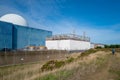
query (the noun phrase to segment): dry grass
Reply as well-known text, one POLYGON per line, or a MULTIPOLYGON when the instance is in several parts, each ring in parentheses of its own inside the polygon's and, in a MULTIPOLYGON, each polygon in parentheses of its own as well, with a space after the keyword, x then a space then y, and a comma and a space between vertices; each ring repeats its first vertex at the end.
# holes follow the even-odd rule
MULTIPOLYGON (((107 53, 105 50, 102 50, 97 52, 96 53, 85 56, 81 58, 79 57, 78 59, 78 56, 82 53, 78 53, 67 55, 65 56, 71 58, 72 57, 76 59, 72 62, 68 64, 61 67, 62 68, 55 69, 51 71, 47 71, 43 72, 41 70, 42 65, 46 62, 38 62, 31 64, 24 64, 16 66, 12 66, 0 68, 0 80, 81 80, 79 79, 84 80, 91 80, 87 78, 91 78, 91 79, 95 80, 94 77, 91 77, 91 73, 94 74, 100 71, 105 71, 104 70, 104 69, 102 70, 102 66, 105 66, 107 62, 108 58, 109 57, 111 52, 110 53, 108 49, 107 53), (85 78, 86 74, 88 77, 85 78)), ((108 71, 101 73, 106 75, 107 72, 108 71)), ((95 75, 99 77, 102 74, 99 74, 95 75)), ((66 60, 66 58, 62 59, 65 60, 66 60)), ((117 56, 116 56, 116 57, 120 58, 117 56)))
MULTIPOLYGON (((64 80, 64 78, 63 77, 61 73, 60 75, 61 71, 66 71, 66 72, 70 74, 66 76, 64 76, 65 78, 69 76, 70 78, 70 75, 74 75, 74 73, 78 71, 83 72, 80 74, 85 74, 92 71, 91 70, 94 72, 95 69, 101 65, 98 65, 96 66, 97 63, 99 63, 103 64, 104 60, 103 62, 104 59, 100 58, 99 57, 100 54, 104 52, 101 51, 99 52, 95 53, 97 54, 92 54, 83 58, 82 60, 80 59, 76 61, 66 65, 65 66, 60 68, 61 69, 56 69, 52 71, 49 71, 49 73, 47 72, 45 72, 43 76, 42 74, 39 79, 39 77, 36 79, 34 80, 64 80), (53 79, 48 79, 49 78, 50 78, 51 75, 51 78, 54 77, 56 78, 53 79), (48 78, 45 77, 45 79, 44 77, 45 75, 46 77, 47 74, 48 78), (85 70, 87 69, 87 66, 89 70, 85 70), (91 67, 88 67, 89 66, 91 67), (81 70, 78 70, 79 69, 81 70), (86 72, 87 71, 89 72, 86 72)), ((108 54, 109 53, 105 54, 102 54, 101 57, 103 57, 103 56, 108 54)))
MULTIPOLYGON (((29 64, 21 64, 13 66, 0 67, 0 80, 28 80, 36 78, 36 76, 39 76, 44 74, 46 73, 42 73, 41 75, 41 67, 43 64, 44 63, 47 61, 46 59, 46 61, 31 63, 33 64, 29 63, 31 64, 27 63, 29 64)), ((64 59, 62 56, 62 58, 58 58, 58 60, 62 60, 60 59, 65 60, 66 60, 65 56, 66 57, 68 57, 74 54, 67 55, 69 54, 65 54, 64 57, 65 55, 64 59)), ((57 55, 60 56, 62 55, 57 55)), ((55 57, 54 55, 53 57, 55 57)))
POLYGON ((68 65, 64 66, 61 70, 57 70, 56 72, 47 74, 42 77, 41 77, 37 79, 34 80, 97 80, 95 79, 100 80, 120 80, 120 63, 119 65, 120 58, 120 54, 118 53, 115 54, 117 55, 111 55, 111 52, 107 52, 99 51, 101 52, 97 52, 96 54, 92 54, 89 56, 95 56, 90 58, 87 57, 81 61, 80 60, 79 64, 76 62, 74 62, 68 65), (69 73, 69 75, 64 75, 60 74, 63 70, 67 72, 66 74, 69 73), (71 65, 72 64, 74 65, 71 65))

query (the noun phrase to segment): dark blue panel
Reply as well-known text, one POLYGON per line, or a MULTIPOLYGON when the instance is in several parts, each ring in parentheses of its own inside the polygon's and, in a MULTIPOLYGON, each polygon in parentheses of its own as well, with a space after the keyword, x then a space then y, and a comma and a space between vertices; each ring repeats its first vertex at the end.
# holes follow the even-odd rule
POLYGON ((39 46, 45 46, 45 41, 46 37, 48 37, 52 36, 52 32, 51 31, 41 30, 43 29, 38 29, 27 27, 15 25, 11 24, 12 23, 2 22, 0 20, 0 49, 4 48, 17 49, 25 48, 25 47, 30 45, 39 46))
POLYGON ((14 33, 13 36, 13 43, 14 49, 17 49, 22 48, 28 45, 28 31, 26 27, 22 27, 15 25, 14 24, 13 33, 14 33))
POLYGON ((7 48, 13 49, 12 48, 12 31, 13 25, 12 24, 0 21, 0 49, 7 48))
POLYGON ((14 32, 13 30, 14 34, 14 41, 13 45, 14 43, 14 48, 18 49, 25 48, 25 47, 30 45, 37 46, 45 46, 45 41, 46 37, 51 36, 52 36, 52 32, 51 31, 41 30, 43 29, 38 29, 27 27, 20 26, 16 25, 14 25, 14 32))

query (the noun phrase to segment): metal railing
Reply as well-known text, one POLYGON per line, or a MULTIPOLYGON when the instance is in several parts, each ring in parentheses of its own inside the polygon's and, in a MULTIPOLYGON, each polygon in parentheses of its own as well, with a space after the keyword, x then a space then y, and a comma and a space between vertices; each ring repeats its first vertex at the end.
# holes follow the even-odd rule
POLYGON ((62 34, 58 35, 54 35, 51 37, 46 38, 46 40, 75 40, 86 41, 90 41, 90 38, 86 36, 82 36, 73 34, 62 34))

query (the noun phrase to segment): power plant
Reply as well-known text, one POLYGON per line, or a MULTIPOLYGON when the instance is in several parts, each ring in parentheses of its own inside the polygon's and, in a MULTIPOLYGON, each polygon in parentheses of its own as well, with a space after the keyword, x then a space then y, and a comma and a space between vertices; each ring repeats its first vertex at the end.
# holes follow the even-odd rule
MULTIPOLYGON (((82 36, 78 35, 74 34, 76 33, 70 34, 64 34, 56 35, 52 35, 52 31, 50 31, 29 27, 27 22, 22 16, 15 14, 7 14, 3 16, 0 19, 0 50, 7 48, 7 49, 18 50, 22 50, 29 49, 31 51, 40 49, 39 50, 45 49, 52 50, 66 50, 70 51, 75 50, 87 50, 91 48, 94 48, 95 46, 95 44, 93 44, 90 42, 90 38, 85 35, 85 32, 82 36)), ((103 44, 102 47, 104 46, 103 44)))
POLYGON ((15 14, 7 14, 3 16, 0 19, 0 50, 1 50, 5 48, 18 50, 19 49, 23 49, 29 46, 45 46, 45 41, 47 36, 48 37, 52 36, 52 32, 50 31, 39 29, 29 27, 27 22, 22 16, 15 14))
POLYGON ((9 65, 25 63, 32 62, 40 61, 44 61, 52 59, 58 59, 63 58, 70 53, 75 51, 76 52, 88 50, 88 49, 97 47, 98 46, 100 47, 104 45, 100 44, 97 44, 97 45, 93 43, 91 45, 90 38, 91 37, 87 37, 84 32, 82 36, 78 35, 74 34, 76 33, 70 34, 66 34, 52 35, 52 31, 48 31, 46 30, 33 28, 29 26, 28 25, 27 21, 21 16, 16 14, 7 14, 1 17, 0 18, 0 62, 1 60, 0 65, 9 65))

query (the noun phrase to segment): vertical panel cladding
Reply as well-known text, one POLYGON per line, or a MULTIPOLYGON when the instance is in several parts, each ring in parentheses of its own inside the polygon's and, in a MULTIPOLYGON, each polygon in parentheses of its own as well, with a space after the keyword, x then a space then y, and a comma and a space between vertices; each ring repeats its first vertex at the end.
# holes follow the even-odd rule
POLYGON ((64 50, 86 50, 90 49, 90 42, 84 41, 70 40, 47 40, 46 43, 47 48, 50 49, 64 50))
POLYGON ((45 46, 45 38, 49 36, 52 36, 52 32, 51 31, 47 31, 39 29, 32 28, 28 27, 24 27, 15 25, 15 27, 14 25, 15 29, 14 33, 15 31, 14 35, 15 33, 15 38, 17 41, 18 42, 13 44, 16 44, 16 49, 18 49, 25 48, 25 47, 30 45, 37 46, 45 46))
POLYGON ((86 50, 90 49, 90 42, 84 41, 71 40, 70 41, 70 46, 71 50, 86 50))
POLYGON ((14 25, 10 23, 0 21, 0 50, 4 48, 15 49, 20 49, 25 47, 29 45, 41 46, 45 46, 45 41, 47 36, 48 37, 52 36, 52 32, 50 31, 43 30, 41 29, 37 29, 26 27, 15 25, 14 25))
POLYGON ((41 46, 45 46, 45 43, 46 37, 51 36, 52 36, 52 32, 39 29, 29 28, 29 41, 30 39, 29 43, 30 45, 41 46))
POLYGON ((13 24, 13 34, 11 35, 13 35, 12 39, 12 43, 13 49, 16 49, 17 47, 17 30, 14 26, 13 24))
POLYGON ((59 47, 58 42, 60 40, 47 40, 46 43, 46 47, 49 49, 58 49, 58 45, 59 47))
POLYGON ((49 49, 64 50, 70 50, 70 40, 47 40, 46 43, 46 47, 49 49))
POLYGON ((19 25, 14 25, 14 32, 13 30, 14 34, 14 37, 13 35, 14 39, 13 41, 14 49, 17 49, 25 47, 28 45, 28 33, 29 35, 28 30, 26 27, 17 26, 19 25))
POLYGON ((7 48, 12 49, 12 31, 13 25, 10 23, 8 23, 0 21, 0 50, 4 48, 7 48))
POLYGON ((59 42, 59 46, 60 50, 70 50, 70 40, 60 40, 59 42))

